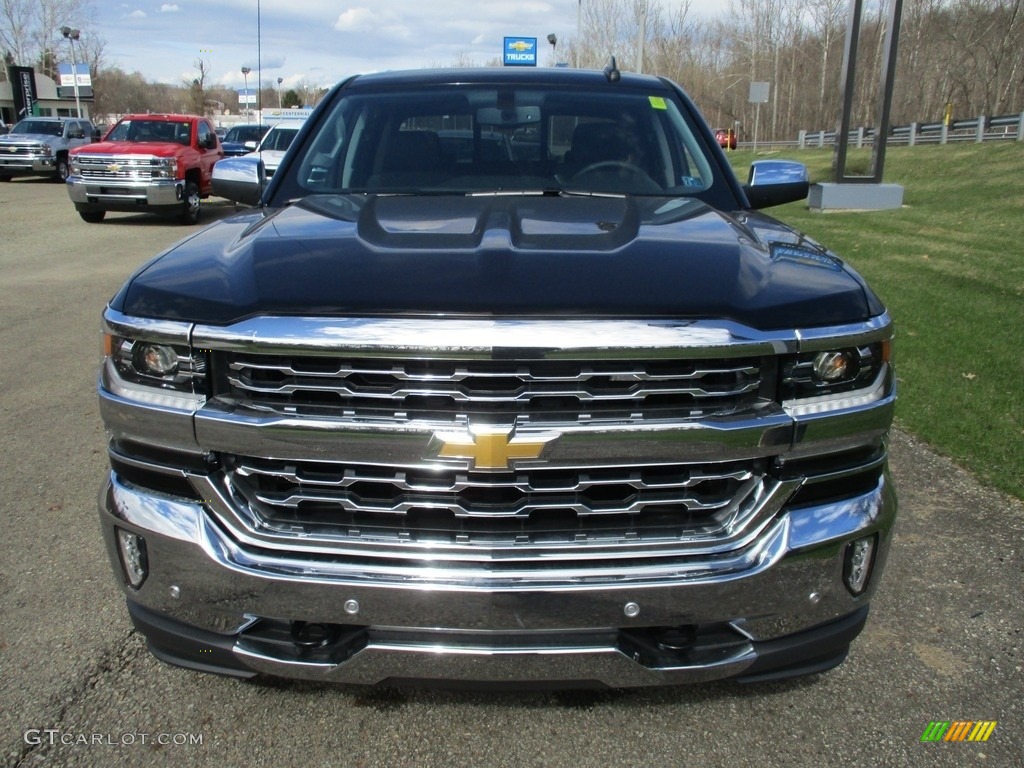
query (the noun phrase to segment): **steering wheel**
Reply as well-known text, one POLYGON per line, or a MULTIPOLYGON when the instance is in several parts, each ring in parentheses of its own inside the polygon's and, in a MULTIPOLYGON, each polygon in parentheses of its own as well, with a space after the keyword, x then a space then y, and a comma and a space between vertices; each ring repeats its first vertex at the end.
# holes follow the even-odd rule
POLYGON ((609 171, 617 169, 628 171, 639 175, 648 176, 644 170, 638 166, 627 161, 613 160, 607 160, 590 164, 573 174, 573 178, 594 172, 605 171, 609 171))
POLYGON ((572 175, 571 180, 575 181, 589 174, 613 171, 617 170, 624 171, 634 178, 635 183, 638 192, 645 192, 652 193, 662 191, 662 187, 642 168, 628 161, 616 160, 606 160, 587 165, 572 175))

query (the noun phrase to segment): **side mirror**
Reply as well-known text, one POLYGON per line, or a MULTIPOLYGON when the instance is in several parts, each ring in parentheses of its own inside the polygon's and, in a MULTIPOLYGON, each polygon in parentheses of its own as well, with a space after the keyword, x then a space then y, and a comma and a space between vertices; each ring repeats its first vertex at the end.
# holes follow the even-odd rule
POLYGON ((226 157, 214 165, 212 176, 212 191, 213 195, 246 205, 255 206, 260 205, 263 187, 261 180, 265 178, 263 164, 259 156, 226 157))
POLYGON ((216 134, 211 133, 207 135, 205 140, 204 147, 206 149, 216 149, 218 146, 218 140, 216 134))
POLYGON ((806 199, 809 191, 809 176, 806 168, 803 164, 790 161, 776 160, 761 160, 752 162, 747 183, 744 188, 750 207, 754 209, 760 209, 795 201, 806 199))

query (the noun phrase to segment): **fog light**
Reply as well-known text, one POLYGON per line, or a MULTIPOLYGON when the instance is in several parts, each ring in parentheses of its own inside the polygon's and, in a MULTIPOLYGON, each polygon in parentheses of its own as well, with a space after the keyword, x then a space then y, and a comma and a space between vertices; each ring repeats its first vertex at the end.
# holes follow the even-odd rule
POLYGON ((846 587, 854 595, 859 595, 864 592, 871 574, 877 541, 877 534, 854 541, 847 546, 845 557, 843 576, 846 587))
POLYGON ((148 557, 144 538, 134 533, 117 528, 116 532, 122 566, 126 577, 131 586, 136 589, 140 587, 148 575, 148 557))

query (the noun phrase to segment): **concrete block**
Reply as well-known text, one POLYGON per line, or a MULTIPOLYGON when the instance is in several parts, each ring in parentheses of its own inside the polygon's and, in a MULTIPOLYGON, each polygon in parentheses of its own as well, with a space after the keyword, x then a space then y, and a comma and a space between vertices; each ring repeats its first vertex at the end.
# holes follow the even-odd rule
POLYGON ((811 184, 808 199, 810 209, 819 211, 830 210, 873 210, 896 209, 902 207, 903 187, 896 184, 846 183, 811 184))

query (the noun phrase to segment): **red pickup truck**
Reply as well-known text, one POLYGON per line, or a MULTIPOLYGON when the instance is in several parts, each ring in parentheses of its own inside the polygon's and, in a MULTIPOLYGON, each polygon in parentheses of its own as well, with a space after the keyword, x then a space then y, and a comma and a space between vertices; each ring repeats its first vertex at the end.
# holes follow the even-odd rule
POLYGON ((177 215, 183 223, 196 223, 200 216, 200 201, 210 196, 213 165, 225 155, 212 123, 205 117, 177 114, 141 114, 125 116, 108 132, 103 141, 70 152, 70 174, 66 181, 69 195, 82 219, 91 223, 102 222, 107 211, 148 212, 177 215))

